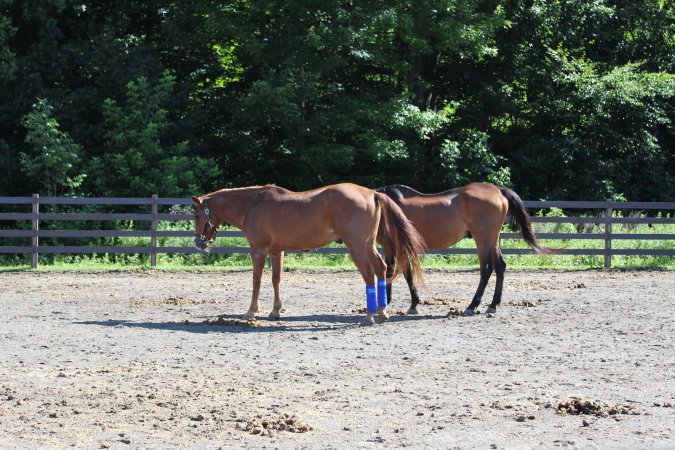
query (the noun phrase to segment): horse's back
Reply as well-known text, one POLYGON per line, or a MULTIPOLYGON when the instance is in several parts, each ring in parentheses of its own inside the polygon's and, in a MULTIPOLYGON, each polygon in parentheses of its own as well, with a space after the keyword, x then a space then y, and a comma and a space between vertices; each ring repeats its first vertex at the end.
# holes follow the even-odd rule
POLYGON ((429 249, 441 249, 449 247, 468 235, 479 235, 486 234, 492 236, 493 230, 500 229, 505 215, 508 209, 508 204, 501 193, 501 188, 489 183, 471 183, 465 186, 431 194, 424 194, 406 186, 400 185, 389 186, 381 190, 394 199, 401 207, 406 215, 423 237, 429 249))
POLYGON ((373 191, 358 185, 347 183, 343 183, 300 192, 296 192, 278 187, 271 188, 260 194, 251 204, 244 222, 244 232, 249 241, 260 246, 286 250, 308 249, 322 246, 342 236, 347 226, 353 227, 353 221, 362 221, 363 215, 372 216, 375 208, 373 191))
POLYGON ((424 240, 427 248, 434 250, 448 248, 466 235, 466 229, 461 214, 461 209, 457 193, 453 190, 430 194, 425 194, 403 185, 392 185, 379 190, 394 200, 403 211, 405 215, 413 224, 424 240))

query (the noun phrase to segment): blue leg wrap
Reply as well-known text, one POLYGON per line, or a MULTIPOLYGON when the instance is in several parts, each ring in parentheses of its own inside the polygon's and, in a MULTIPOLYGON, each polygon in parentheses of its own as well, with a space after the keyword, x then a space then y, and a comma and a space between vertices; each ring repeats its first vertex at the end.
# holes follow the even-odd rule
POLYGON ((378 279, 377 286, 377 300, 378 306, 383 307, 383 308, 387 307, 388 302, 386 288, 386 279, 378 279))
POLYGON ((367 285, 366 288, 366 292, 367 308, 368 312, 373 313, 377 313, 377 299, 376 290, 375 286, 371 286, 367 285))

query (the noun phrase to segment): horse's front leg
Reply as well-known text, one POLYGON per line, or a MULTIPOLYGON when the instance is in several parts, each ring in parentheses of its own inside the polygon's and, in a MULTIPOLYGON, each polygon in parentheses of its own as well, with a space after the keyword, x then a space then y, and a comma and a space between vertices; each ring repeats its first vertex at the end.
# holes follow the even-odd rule
POLYGON ((274 302, 273 309, 269 316, 272 319, 279 319, 282 306, 280 295, 280 287, 281 274, 283 267, 284 252, 280 252, 279 254, 271 254, 272 269, 273 271, 272 280, 274 292, 274 302))
POLYGON ((255 317, 255 315, 259 310, 259 297, 262 274, 267 254, 261 249, 250 246, 250 253, 252 260, 253 269, 252 292, 252 300, 248 311, 244 314, 243 318, 247 320, 255 317))

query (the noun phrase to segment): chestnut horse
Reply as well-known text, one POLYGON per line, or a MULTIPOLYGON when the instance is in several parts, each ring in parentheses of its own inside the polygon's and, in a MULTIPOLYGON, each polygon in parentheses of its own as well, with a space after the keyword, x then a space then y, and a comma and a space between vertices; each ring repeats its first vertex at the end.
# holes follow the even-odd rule
POLYGON ((261 277, 267 255, 271 255, 273 275, 274 303, 270 318, 280 318, 281 303, 279 287, 284 250, 307 250, 323 246, 338 239, 344 242, 366 285, 367 303, 366 323, 374 323, 374 313, 377 312, 382 320, 386 320, 386 284, 387 268, 376 248, 378 232, 381 222, 384 232, 380 232, 380 239, 393 249, 390 274, 394 273, 393 266, 406 270, 410 279, 423 282, 417 253, 423 250, 423 241, 397 205, 385 195, 355 184, 343 183, 303 192, 294 192, 272 185, 219 190, 200 197, 192 197, 195 204, 195 247, 205 251, 213 240, 220 225, 226 223, 241 229, 249 242, 253 268, 253 288, 251 305, 244 318, 253 318, 259 309, 259 296, 261 277))
MULTIPOLYGON (((501 251, 499 236, 507 215, 511 230, 520 231, 521 236, 537 254, 551 254, 557 251, 540 245, 531 227, 531 220, 519 196, 512 190, 487 183, 473 183, 465 186, 434 194, 423 194, 403 185, 391 185, 377 190, 386 194, 398 204, 424 239, 427 250, 441 250, 449 247, 466 237, 473 237, 480 264, 480 281, 472 301, 462 314, 468 316, 474 314, 481 301, 485 289, 493 270, 497 273, 493 299, 486 312, 494 314, 501 301, 504 276, 506 265, 501 251)), ((414 281, 408 272, 403 271, 411 293, 411 304, 408 314, 416 314, 419 297, 414 281)), ((386 263, 391 273, 396 250, 385 242, 380 242, 384 249, 386 263)), ((387 285, 388 297, 391 302, 391 285, 387 285)))

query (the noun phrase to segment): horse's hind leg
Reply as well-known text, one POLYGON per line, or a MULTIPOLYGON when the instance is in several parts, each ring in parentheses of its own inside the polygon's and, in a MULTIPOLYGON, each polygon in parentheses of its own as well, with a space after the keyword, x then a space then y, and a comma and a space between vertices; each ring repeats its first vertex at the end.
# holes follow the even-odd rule
POLYGON ((280 295, 280 286, 281 274, 283 266, 284 252, 279 252, 281 253, 275 255, 271 255, 272 269, 273 273, 272 276, 272 280, 274 292, 274 302, 273 309, 269 316, 272 319, 279 319, 282 306, 280 295))
POLYGON ((373 244, 372 248, 367 248, 367 252, 368 260, 377 280, 376 292, 377 302, 377 308, 379 317, 383 320, 388 320, 389 317, 385 310, 388 302, 387 281, 387 266, 373 244))
MULTIPOLYGON (((386 275, 387 281, 393 276, 395 269, 395 255, 387 253, 386 248, 385 251, 386 275)), ((392 284, 387 282, 386 286, 386 290, 387 298, 390 305, 392 302, 392 284)))
POLYGON ((502 297, 502 291, 505 271, 507 266, 500 249, 498 249, 496 253, 495 269, 496 279, 495 289, 493 298, 492 302, 485 312, 489 313, 496 313, 497 307, 500 305, 502 297))
MULTIPOLYGON (((409 266, 403 273, 409 288, 411 297, 411 305, 406 314, 414 315, 418 314, 417 307, 420 301, 418 293, 413 281, 412 273, 409 266)), ((389 250, 385 248, 386 275, 387 281, 393 276, 395 269, 395 254, 389 250)), ((387 282, 386 289, 387 298, 390 305, 392 302, 392 284, 387 282)))
POLYGON ((413 279, 411 268, 408 266, 404 272, 404 276, 409 288, 410 293, 411 297, 411 305, 408 310, 406 314, 417 315, 418 313, 417 307, 420 301, 416 286, 415 285, 413 279))
POLYGON ((382 280, 386 282, 386 265, 373 245, 351 245, 346 240, 345 243, 355 264, 359 270, 366 285, 367 309, 366 317, 364 323, 369 324, 374 324, 374 315, 376 311, 385 321, 388 317, 383 307, 377 305, 377 300, 376 281, 382 280))
POLYGON ((259 249, 252 247, 250 249, 250 254, 252 259, 253 271, 252 294, 252 300, 248 311, 244 314, 243 318, 246 320, 254 318, 259 309, 259 297, 262 274, 267 254, 259 249))
POLYGON ((475 310, 479 305, 490 277, 494 268, 493 264, 492 251, 488 249, 476 242, 480 265, 480 279, 478 287, 470 304, 462 314, 465 316, 471 316, 475 314, 475 310))

